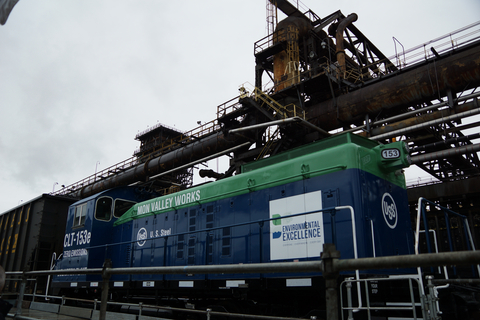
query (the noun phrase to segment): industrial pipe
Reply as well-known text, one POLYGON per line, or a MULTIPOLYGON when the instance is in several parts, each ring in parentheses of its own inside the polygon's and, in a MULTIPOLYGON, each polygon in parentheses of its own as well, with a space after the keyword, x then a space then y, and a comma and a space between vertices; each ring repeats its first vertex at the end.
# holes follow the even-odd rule
POLYGON ((380 140, 403 135, 407 133, 439 124, 468 117, 480 114, 480 108, 468 109, 477 105, 476 100, 475 102, 462 105, 463 109, 466 109, 467 111, 456 113, 450 109, 438 111, 434 113, 426 114, 425 116, 408 119, 401 122, 392 126, 388 126, 382 127, 384 132, 389 129, 397 127, 401 127, 400 129, 376 135, 370 138, 372 140, 380 140), (432 118, 434 120, 426 121, 424 120, 432 118))
POLYGON ((341 127, 347 123, 363 122, 366 114, 371 115, 373 119, 384 109, 394 110, 434 100, 441 96, 446 96, 448 90, 455 92, 460 92, 480 86, 480 44, 438 60, 408 70, 404 69, 401 71, 387 76, 383 79, 357 90, 314 105, 308 106, 306 112, 311 122, 327 131, 333 130, 341 127))
MULTIPOLYGON (((408 119, 404 121, 409 121, 408 117, 412 117, 419 118, 418 115, 420 113, 425 113, 428 111, 439 109, 441 107, 450 105, 448 101, 446 101, 418 109, 400 114, 373 122, 370 126, 377 126, 385 123, 389 123, 389 125, 375 128, 370 131, 371 135, 380 134, 384 132, 381 130, 393 131, 386 129, 401 123, 399 120, 408 119), (396 123, 391 123, 394 121, 399 121, 396 123)), ((480 92, 477 92, 455 98, 455 103, 462 102, 467 100, 476 98, 480 96, 480 92)), ((353 132, 365 129, 367 127, 366 124, 342 131, 342 133, 349 132, 353 132)), ((462 110, 460 111, 465 111, 464 108, 470 105, 466 104, 462 104, 461 106, 453 108, 457 111, 462 110)), ((479 104, 474 106, 480 106, 479 104)), ((478 104, 478 98, 477 101, 478 104)))
POLYGON ((421 267, 449 265, 459 265, 478 264, 480 261, 480 251, 460 251, 456 252, 429 253, 414 255, 404 255, 370 258, 348 259, 342 259, 336 260, 334 264, 336 269, 339 271, 343 271, 359 269, 361 270, 376 269, 388 269, 393 267, 398 268, 421 267))
POLYGON ((186 163, 194 162, 214 153, 218 153, 237 146, 248 141, 248 137, 239 135, 231 135, 227 138, 221 131, 214 134, 164 154, 128 169, 115 175, 94 183, 72 193, 71 196, 83 198, 101 191, 115 187, 128 185, 140 181, 147 181, 148 177, 152 177, 168 170, 175 169, 186 163))
POLYGON ((217 179, 217 180, 222 178, 226 175, 219 173, 218 173, 213 170, 209 169, 210 170, 205 169, 201 169, 200 171, 199 169, 199 176, 203 178, 205 178, 205 177, 217 179))
POLYGON ((197 164, 219 157, 223 155, 244 147, 250 146, 253 143, 247 142, 244 143, 239 145, 228 149, 218 153, 211 155, 208 156, 190 163, 188 163, 170 170, 169 171, 165 171, 153 176, 149 177, 149 179, 154 179, 163 175, 165 175, 176 171, 179 170, 191 167, 197 164))
POLYGON ((416 164, 437 159, 441 159, 453 156, 458 155, 469 153, 480 152, 480 144, 470 144, 472 145, 467 145, 451 149, 435 152, 413 156, 411 158, 412 164, 416 164))
POLYGON ((455 143, 456 144, 462 142, 467 142, 471 140, 480 138, 480 133, 476 133, 470 135, 462 136, 436 142, 428 144, 415 147, 412 151, 413 152, 424 150, 431 148, 435 148, 438 149, 442 147, 448 146, 455 143))
POLYGON ((244 127, 237 128, 229 130, 229 134, 232 134, 240 132, 245 131, 261 128, 269 127, 271 126, 287 124, 288 123, 301 121, 301 118, 297 117, 292 117, 290 118, 289 118, 267 122, 257 124, 244 127))
POLYGON ((297 116, 294 117, 272 121, 244 127, 229 130, 229 134, 245 131, 272 126, 285 124, 293 122, 300 122, 306 126, 307 126, 314 130, 319 132, 323 135, 326 136, 330 136, 330 134, 324 130, 320 128, 317 127, 304 119, 301 118, 297 116))
POLYGON ((340 78, 344 78, 344 74, 346 70, 345 52, 344 47, 344 41, 343 34, 348 25, 357 20, 358 17, 356 13, 352 13, 342 20, 339 24, 336 31, 336 53, 337 61, 339 65, 339 71, 340 69, 339 76, 340 78))

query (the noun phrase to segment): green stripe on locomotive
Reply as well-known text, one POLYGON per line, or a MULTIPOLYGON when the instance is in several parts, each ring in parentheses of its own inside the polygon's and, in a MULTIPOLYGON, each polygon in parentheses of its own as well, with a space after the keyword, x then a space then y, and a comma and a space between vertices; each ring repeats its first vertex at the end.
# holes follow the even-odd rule
POLYGON ((398 171, 409 166, 410 160, 405 142, 397 142, 386 145, 381 145, 375 142, 353 134, 347 133, 316 142, 252 163, 243 166, 241 174, 221 180, 136 204, 114 223, 118 225, 136 219, 198 204, 206 203, 255 191, 285 184, 346 169, 360 169, 370 173, 401 187, 406 188, 404 175, 398 171))

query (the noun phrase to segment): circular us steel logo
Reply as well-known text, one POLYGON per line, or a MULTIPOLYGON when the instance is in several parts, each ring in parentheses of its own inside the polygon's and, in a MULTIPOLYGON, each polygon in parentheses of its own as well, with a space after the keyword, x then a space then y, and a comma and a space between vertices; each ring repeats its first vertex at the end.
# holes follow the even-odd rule
POLYGON ((140 228, 137 234, 137 243, 139 246, 143 246, 146 242, 147 236, 147 232, 145 228, 140 228))
POLYGON ((383 216, 388 226, 392 229, 396 227, 398 219, 398 214, 396 205, 393 198, 389 193, 385 193, 382 198, 382 208, 383 216))

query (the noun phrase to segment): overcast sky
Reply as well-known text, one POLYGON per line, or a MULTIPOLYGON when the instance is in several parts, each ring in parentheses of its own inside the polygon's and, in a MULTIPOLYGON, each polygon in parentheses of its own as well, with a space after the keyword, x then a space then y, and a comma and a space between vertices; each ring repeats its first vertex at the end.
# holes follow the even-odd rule
MULTIPOLYGON (((253 43, 266 35, 266 0, 245 0, 236 2, 228 0, 193 1, 137 0, 20 0, 12 11, 6 24, 0 28, 0 213, 42 194, 75 182, 85 177, 130 157, 139 144, 134 138, 136 134, 159 122, 187 132, 197 126, 197 121, 207 122, 216 118, 216 106, 236 96, 240 85, 245 82, 254 83, 254 68, 253 43)), ((340 9, 346 15, 354 12, 358 14, 356 25, 387 57, 394 54, 393 35, 408 49, 480 20, 480 0, 437 1, 333 1, 303 0, 304 4, 322 18, 340 9)))

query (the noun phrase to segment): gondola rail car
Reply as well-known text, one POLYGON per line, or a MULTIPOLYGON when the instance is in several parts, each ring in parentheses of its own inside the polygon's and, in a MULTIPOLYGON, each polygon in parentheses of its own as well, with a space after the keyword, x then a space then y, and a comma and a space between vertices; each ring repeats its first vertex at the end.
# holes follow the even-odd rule
MULTIPOLYGON (((135 204, 120 217, 114 213, 104 218, 103 193, 70 206, 63 258, 57 262, 56 269, 101 267, 105 259, 111 259, 113 267, 135 267, 236 264, 318 260, 324 243, 334 243, 341 254, 341 258, 355 258, 354 241, 358 257, 368 257, 413 254, 413 240, 409 214, 405 180, 402 169, 410 165, 408 151, 404 141, 383 145, 352 134, 343 134, 304 146, 243 166, 241 174, 135 204), (353 225, 350 210, 332 210, 338 206, 351 206, 354 211, 353 225), (79 206, 88 205, 85 217, 77 213, 79 206), (355 239, 352 226, 357 230, 355 239)), ((143 295, 151 288, 151 294, 163 297, 218 298, 232 296, 251 301, 274 300, 278 305, 316 303, 321 299, 321 277, 317 274, 249 274, 139 275, 112 275, 111 282, 112 290, 123 296, 139 294, 143 295)), ((83 288, 87 290, 98 287, 101 280, 99 276, 74 275, 54 278, 54 285, 65 290, 83 288)), ((382 271, 386 273, 412 272, 398 269, 382 271)))
MULTIPOLYGON (((51 257, 56 252, 62 252, 63 246, 63 237, 66 220, 66 213, 70 205, 77 201, 77 199, 49 194, 43 194, 31 200, 23 202, 14 208, 10 210, 0 214, 0 264, 7 272, 20 271, 49 270, 51 263, 51 257)), ((38 278, 35 286, 30 283, 25 292, 32 293, 34 286, 38 293, 45 293, 47 276, 38 278)), ((19 280, 6 280, 3 294, 15 292, 18 288, 19 280)))

